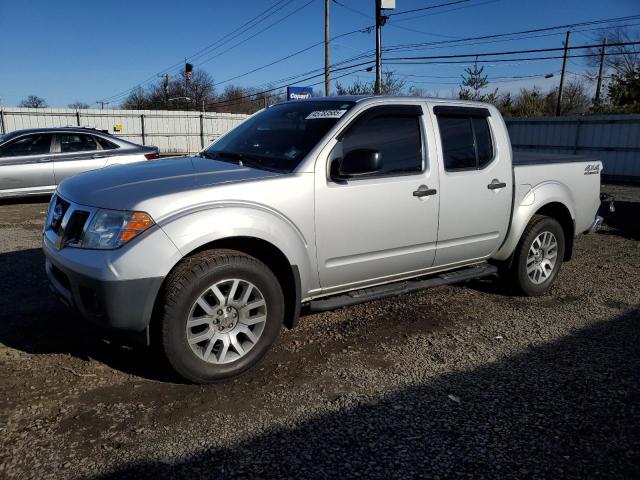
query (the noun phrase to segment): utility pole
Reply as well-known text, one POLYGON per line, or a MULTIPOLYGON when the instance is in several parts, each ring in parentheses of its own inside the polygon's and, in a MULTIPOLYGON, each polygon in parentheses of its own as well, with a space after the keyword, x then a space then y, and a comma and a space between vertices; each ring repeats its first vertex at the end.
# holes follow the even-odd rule
POLYGON ((104 109, 104 106, 109 104, 111 102, 101 101, 96 101, 97 104, 100 105, 101 109, 104 109))
POLYGON ((600 101, 601 88, 602 84, 603 69, 605 56, 606 38, 603 41, 600 54, 600 60, 598 76, 595 97, 594 102, 597 106, 600 101))
POLYGON ((561 110, 561 105, 563 89, 566 69, 567 58, 569 45, 570 35, 571 31, 567 31, 565 40, 564 44, 564 48, 563 61, 560 81, 557 100, 556 112, 556 116, 560 116, 561 110))
POLYGON ((165 102, 165 107, 168 111, 169 97, 169 74, 165 74, 161 76, 164 77, 163 84, 163 91, 165 102))
POLYGON ((382 11, 381 0, 375 0, 376 2, 375 20, 376 26, 376 69, 375 92, 376 96, 381 94, 382 81, 381 60, 381 30, 383 22, 382 17, 382 11))
POLYGON ((330 56, 329 47, 329 6, 330 0, 325 0, 325 64, 325 96, 330 96, 330 71, 329 73, 330 65, 330 61, 329 54, 330 56))

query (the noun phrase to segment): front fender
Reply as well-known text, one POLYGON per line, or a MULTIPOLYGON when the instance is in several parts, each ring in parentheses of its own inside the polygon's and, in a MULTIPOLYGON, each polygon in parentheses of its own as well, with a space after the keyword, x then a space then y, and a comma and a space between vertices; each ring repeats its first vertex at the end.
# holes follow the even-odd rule
POLYGON ((184 257, 206 244, 222 239, 234 237, 252 237, 268 242, 280 250, 292 265, 297 266, 300 274, 302 296, 312 288, 317 288, 317 275, 312 275, 315 270, 310 261, 313 253, 305 235, 291 220, 281 213, 263 205, 246 202, 223 202, 201 207, 195 211, 185 212, 163 220, 160 225, 184 257))
POLYGON ((575 223, 575 216, 574 199, 569 189, 564 185, 555 181, 550 181, 539 184, 529 191, 515 208, 512 216, 509 233, 504 243, 492 258, 500 261, 508 259, 515 249, 526 227, 536 212, 546 205, 552 203, 560 203, 566 207, 575 223))

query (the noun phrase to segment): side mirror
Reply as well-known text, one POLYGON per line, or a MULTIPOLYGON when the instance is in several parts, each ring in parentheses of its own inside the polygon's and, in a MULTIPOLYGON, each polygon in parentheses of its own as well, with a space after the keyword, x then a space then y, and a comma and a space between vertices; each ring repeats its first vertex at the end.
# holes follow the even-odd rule
POLYGON ((338 170, 339 176, 343 178, 361 176, 377 172, 382 169, 382 155, 378 150, 364 149, 357 149, 351 151, 346 154, 340 163, 338 170))

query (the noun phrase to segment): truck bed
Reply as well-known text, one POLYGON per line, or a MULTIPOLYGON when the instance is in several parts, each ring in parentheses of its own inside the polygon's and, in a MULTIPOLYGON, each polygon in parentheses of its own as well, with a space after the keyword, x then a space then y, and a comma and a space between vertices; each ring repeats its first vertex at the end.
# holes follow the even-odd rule
POLYGON ((557 154, 522 153, 514 152, 513 159, 515 186, 515 199, 516 205, 526 204, 533 201, 532 197, 526 197, 530 191, 535 191, 534 196, 545 195, 544 190, 546 185, 561 185, 571 200, 568 206, 574 221, 576 234, 581 233, 589 228, 599 207, 600 173, 602 166, 601 162, 596 159, 582 156, 557 154))

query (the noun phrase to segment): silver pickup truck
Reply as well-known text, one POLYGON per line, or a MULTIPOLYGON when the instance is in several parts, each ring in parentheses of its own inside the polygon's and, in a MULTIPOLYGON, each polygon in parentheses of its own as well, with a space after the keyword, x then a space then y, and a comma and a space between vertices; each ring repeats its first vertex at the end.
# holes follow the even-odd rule
POLYGON ((51 201, 43 236, 47 275, 56 293, 88 319, 112 328, 142 333, 149 342, 157 342, 175 370, 189 380, 202 383, 224 380, 244 372, 263 357, 284 325, 293 329, 302 311, 322 311, 433 286, 459 282, 499 273, 508 279, 507 284, 525 295, 541 295, 553 284, 562 262, 571 259, 576 236, 599 228, 601 162, 572 156, 561 157, 513 156, 506 126, 495 107, 481 103, 405 97, 331 97, 273 105, 251 117, 196 156, 119 166, 82 174, 62 181, 51 201))

